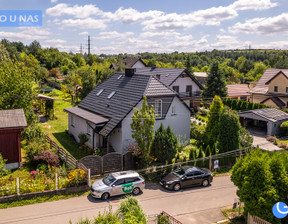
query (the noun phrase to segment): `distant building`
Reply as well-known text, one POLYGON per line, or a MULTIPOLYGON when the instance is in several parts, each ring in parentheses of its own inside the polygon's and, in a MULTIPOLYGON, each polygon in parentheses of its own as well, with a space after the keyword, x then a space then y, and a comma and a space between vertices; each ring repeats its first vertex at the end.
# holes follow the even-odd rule
POLYGON ((250 101, 251 95, 250 90, 247 84, 231 84, 227 85, 228 98, 232 98, 234 99, 250 101))
MULTIPOLYGON (((140 58, 139 57, 136 57, 132 58, 123 58, 123 63, 125 66, 125 68, 143 68, 147 67, 146 63, 140 58)), ((115 71, 118 67, 119 66, 115 63, 111 63, 110 67, 108 68, 113 69, 115 69, 115 71)))
POLYGON ((283 109, 288 108, 288 69, 267 69, 256 84, 256 86, 250 91, 252 95, 252 102, 255 103, 262 103, 268 106, 279 108, 283 109))
POLYGON ((0 110, 0 153, 2 154, 3 158, 7 160, 6 163, 6 169, 13 169, 21 167, 22 163, 20 141, 21 143, 21 133, 26 126, 27 128, 27 124, 23 109, 15 109, 11 110, 0 110))
POLYGON ((193 74, 199 82, 203 85, 205 85, 208 77, 208 74, 205 72, 193 72, 193 74))

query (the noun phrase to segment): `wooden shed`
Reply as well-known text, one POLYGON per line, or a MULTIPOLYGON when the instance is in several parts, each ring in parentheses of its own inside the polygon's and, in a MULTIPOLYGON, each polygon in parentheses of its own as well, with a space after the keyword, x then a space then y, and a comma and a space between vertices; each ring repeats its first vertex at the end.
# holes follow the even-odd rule
POLYGON ((13 169, 21 167, 22 163, 21 156, 21 151, 20 142, 21 133, 26 126, 27 128, 27 124, 23 109, 12 109, 10 110, 0 110, 0 153, 2 154, 3 158, 7 160, 6 163, 6 169, 13 169))

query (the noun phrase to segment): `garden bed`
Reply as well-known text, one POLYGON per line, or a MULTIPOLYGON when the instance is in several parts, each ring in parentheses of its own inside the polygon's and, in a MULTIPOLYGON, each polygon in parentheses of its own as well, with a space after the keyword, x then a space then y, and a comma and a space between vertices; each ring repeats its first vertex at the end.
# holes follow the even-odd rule
POLYGON ((50 190, 39 192, 35 192, 22 194, 18 196, 19 195, 12 195, 8 196, 0 197, 0 203, 4 203, 14 201, 20 200, 29 199, 36 197, 43 196, 62 195, 80 192, 84 192, 89 190, 89 186, 87 185, 81 185, 83 186, 79 186, 66 188, 55 190, 50 190))

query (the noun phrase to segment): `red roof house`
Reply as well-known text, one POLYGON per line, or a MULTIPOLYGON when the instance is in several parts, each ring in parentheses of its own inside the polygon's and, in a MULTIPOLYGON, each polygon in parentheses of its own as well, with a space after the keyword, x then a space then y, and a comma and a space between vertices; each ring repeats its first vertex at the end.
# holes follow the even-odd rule
POLYGON ((21 167, 22 162, 21 157, 20 139, 21 133, 26 126, 27 128, 27 124, 23 109, 14 109, 10 110, 0 110, 0 153, 2 154, 3 158, 7 160, 6 163, 6 169, 13 169, 21 167))
POLYGON ((247 84, 230 84, 232 85, 227 85, 228 98, 232 98, 240 100, 245 100, 249 101, 251 97, 250 89, 249 88, 247 84))

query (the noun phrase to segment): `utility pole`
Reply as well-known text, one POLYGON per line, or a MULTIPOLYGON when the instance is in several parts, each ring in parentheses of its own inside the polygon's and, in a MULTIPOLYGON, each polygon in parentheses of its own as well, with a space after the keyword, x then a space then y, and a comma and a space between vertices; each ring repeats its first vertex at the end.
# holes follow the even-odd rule
POLYGON ((88 36, 88 55, 90 55, 90 36, 88 36))
POLYGON ((82 56, 83 52, 83 48, 81 43, 80 45, 80 53, 82 56))

